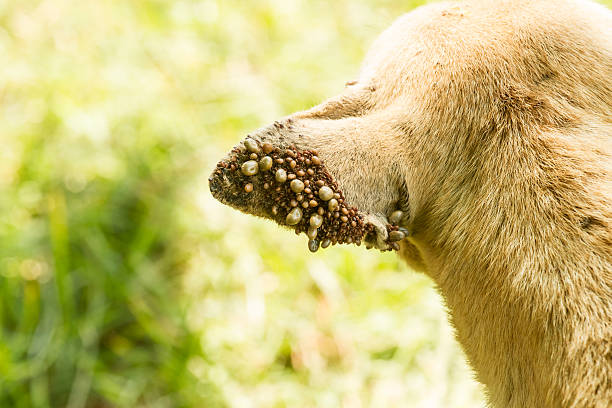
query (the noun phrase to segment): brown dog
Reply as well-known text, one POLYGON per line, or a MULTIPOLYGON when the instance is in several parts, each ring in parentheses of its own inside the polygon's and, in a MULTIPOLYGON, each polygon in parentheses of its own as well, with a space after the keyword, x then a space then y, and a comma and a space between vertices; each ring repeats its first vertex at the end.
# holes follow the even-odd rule
POLYGON ((439 3, 420 8, 396 21, 372 46, 358 80, 348 83, 345 92, 306 112, 297 113, 257 132, 224 159, 211 177, 211 190, 218 199, 244 211, 273 219, 308 233, 313 251, 322 243, 361 242, 386 250, 400 244, 400 254, 410 266, 433 277, 445 298, 459 339, 494 407, 612 407, 612 12, 589 1, 480 1, 463 3, 439 3), (259 171, 239 168, 246 159, 260 160, 268 153, 272 168, 260 164, 259 171), (341 204, 333 206, 320 188, 326 184, 341 204), (303 183, 289 184, 281 175, 286 170, 303 183), (395 218, 401 229, 388 223, 387 216, 399 208, 395 218))

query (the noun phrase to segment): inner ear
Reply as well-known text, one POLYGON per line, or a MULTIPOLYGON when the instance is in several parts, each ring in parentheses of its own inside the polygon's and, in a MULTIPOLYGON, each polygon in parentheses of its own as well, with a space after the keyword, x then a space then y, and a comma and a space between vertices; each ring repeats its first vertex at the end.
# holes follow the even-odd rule
POLYGON ((409 193, 405 180, 404 179, 401 183, 399 190, 399 198, 394 207, 400 210, 404 213, 401 223, 406 223, 410 217, 409 193))
POLYGON ((392 172, 398 183, 397 199, 392 205, 393 210, 400 210, 406 214, 404 215, 408 218, 410 209, 409 204, 409 193, 407 185, 405 178, 402 174, 401 166, 397 163, 394 163, 392 172))

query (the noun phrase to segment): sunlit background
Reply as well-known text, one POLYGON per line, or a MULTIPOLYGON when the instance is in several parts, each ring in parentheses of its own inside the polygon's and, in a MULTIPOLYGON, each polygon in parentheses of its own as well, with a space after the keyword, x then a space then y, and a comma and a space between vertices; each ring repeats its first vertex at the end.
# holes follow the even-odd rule
POLYGON ((360 61, 374 38, 400 14, 418 5, 419 1, 373 0, 238 0, 159 1, 0 0, 0 407, 483 407, 483 395, 454 339, 441 302, 430 280, 405 268, 393 254, 381 254, 354 247, 337 247, 309 254, 304 236, 298 237, 270 223, 228 209, 211 198, 206 179, 217 160, 248 132, 296 110, 303 110, 340 91, 357 73, 360 61))

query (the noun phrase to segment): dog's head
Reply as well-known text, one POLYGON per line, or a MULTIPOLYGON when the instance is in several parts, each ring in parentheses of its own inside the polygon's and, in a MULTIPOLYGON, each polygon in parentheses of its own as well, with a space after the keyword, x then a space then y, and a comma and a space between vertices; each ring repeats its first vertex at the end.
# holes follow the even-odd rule
POLYGON ((569 3, 561 6, 542 1, 537 8, 530 1, 494 1, 462 4, 439 3, 420 8, 400 18, 373 43, 357 80, 347 83, 344 92, 307 111, 298 112, 252 133, 221 161, 209 179, 211 191, 217 199, 244 212, 270 218, 317 238, 312 226, 319 228, 318 241, 328 238, 333 242, 358 242, 365 236, 368 244, 384 249, 395 247, 394 241, 412 233, 413 239, 402 244, 412 255, 420 237, 436 240, 445 228, 457 227, 468 214, 457 213, 455 204, 480 190, 484 179, 512 180, 512 162, 520 159, 521 145, 536 143, 530 136, 543 130, 572 127, 583 110, 606 116, 611 105, 609 83, 612 56, 600 53, 611 48, 590 34, 590 29, 608 31, 603 20, 598 28, 590 18, 587 29, 581 24, 583 11, 573 10, 569 3))

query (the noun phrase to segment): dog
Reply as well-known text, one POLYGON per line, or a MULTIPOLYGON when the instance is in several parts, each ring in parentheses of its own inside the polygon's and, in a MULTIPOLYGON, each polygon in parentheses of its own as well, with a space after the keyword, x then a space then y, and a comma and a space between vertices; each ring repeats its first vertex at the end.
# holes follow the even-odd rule
POLYGON ((425 5, 401 17, 376 40, 367 55, 358 78, 347 83, 344 92, 304 112, 298 112, 254 132, 223 159, 208 180, 214 197, 247 213, 269 218, 308 234, 311 251, 333 243, 361 243, 383 250, 396 250, 412 269, 426 273, 435 281, 446 302, 456 334, 493 407, 612 407, 612 12, 592 1, 548 0, 483 0, 425 5), (298 182, 289 183, 282 175, 296 170, 298 182))

